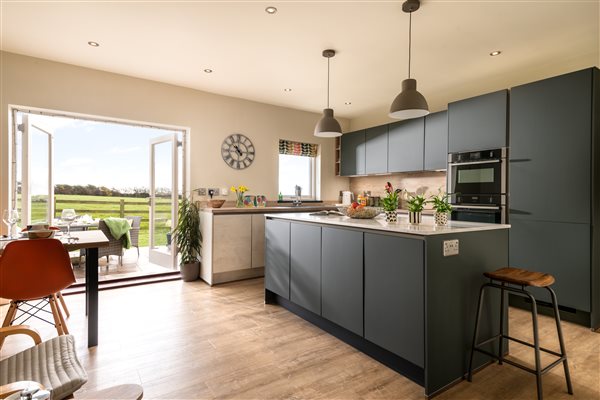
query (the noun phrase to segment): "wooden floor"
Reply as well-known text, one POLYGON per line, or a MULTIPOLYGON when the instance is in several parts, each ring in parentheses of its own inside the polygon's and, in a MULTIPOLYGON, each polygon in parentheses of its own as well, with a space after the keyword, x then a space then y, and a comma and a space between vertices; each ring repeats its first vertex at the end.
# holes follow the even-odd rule
MULTIPOLYGON (((145 398, 188 399, 424 399, 423 389, 419 386, 278 306, 265 305, 263 301, 263 279, 255 279, 211 288, 200 281, 189 283, 177 281, 100 292, 100 327, 99 346, 90 350, 85 347, 86 340, 83 295, 66 297, 72 314, 68 325, 77 340, 78 353, 89 375, 89 382, 80 390, 89 390, 124 383, 139 383, 145 388, 145 398)), ((600 335, 580 326, 563 322, 575 395, 567 396, 562 369, 557 367, 544 377, 544 399, 600 399, 600 335)), ((535 399, 535 377, 509 365, 492 365, 475 375, 473 384, 463 381, 440 395, 437 399, 535 399)), ((520 310, 510 309, 511 335, 531 339, 529 314, 520 310)), ((553 321, 540 315, 542 345, 557 350, 553 321)), ((25 338, 8 338, 0 356, 6 357, 30 345, 25 338)), ((511 352, 514 357, 531 362, 530 349, 513 346, 511 352)), ((51 328, 36 323, 45 338, 55 335, 51 328)))

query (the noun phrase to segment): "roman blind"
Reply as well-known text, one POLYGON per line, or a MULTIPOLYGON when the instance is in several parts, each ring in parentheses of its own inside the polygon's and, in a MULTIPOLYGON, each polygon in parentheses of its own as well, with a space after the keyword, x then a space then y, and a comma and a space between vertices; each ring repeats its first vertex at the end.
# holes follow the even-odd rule
POLYGON ((280 139, 279 142, 279 154, 302 156, 311 157, 316 157, 318 150, 318 144, 304 143, 298 142, 280 139))

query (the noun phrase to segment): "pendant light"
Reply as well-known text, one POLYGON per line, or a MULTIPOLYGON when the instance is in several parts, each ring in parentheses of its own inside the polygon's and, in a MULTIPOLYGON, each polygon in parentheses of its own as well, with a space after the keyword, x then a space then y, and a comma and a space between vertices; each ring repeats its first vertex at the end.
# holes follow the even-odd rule
POLYGON ((333 109, 329 108, 330 70, 330 59, 336 55, 335 50, 327 49, 322 52, 323 57, 327 58, 327 108, 323 110, 323 117, 318 122, 314 131, 314 136, 321 137, 337 137, 342 135, 341 127, 337 120, 334 117, 334 113, 333 109))
POLYGON ((409 37, 408 78, 402 82, 402 91, 394 100, 390 108, 389 117, 396 119, 408 119, 421 117, 429 114, 429 110, 427 102, 423 95, 417 91, 417 83, 415 79, 411 79, 410 75, 411 69, 411 47, 412 13, 420 8, 420 0, 408 0, 403 3, 402 10, 409 14, 409 37))

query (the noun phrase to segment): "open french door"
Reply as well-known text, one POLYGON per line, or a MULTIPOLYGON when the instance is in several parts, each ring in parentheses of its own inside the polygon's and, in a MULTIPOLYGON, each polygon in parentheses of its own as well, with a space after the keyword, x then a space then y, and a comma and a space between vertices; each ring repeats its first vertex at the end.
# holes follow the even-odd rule
POLYGON ((13 152, 14 159, 21 157, 20 171, 14 168, 12 180, 13 194, 13 202, 12 207, 20 210, 21 221, 20 225, 25 226, 32 223, 41 222, 51 223, 54 216, 53 153, 53 145, 54 137, 52 132, 37 122, 33 122, 27 113, 14 112, 13 120, 16 124, 13 152))
POLYGON ((176 247, 174 241, 171 241, 171 232, 177 224, 179 193, 178 183, 179 157, 178 141, 177 132, 150 139, 150 196, 149 201, 150 205, 149 216, 149 261, 155 264, 174 269, 178 268, 176 247))

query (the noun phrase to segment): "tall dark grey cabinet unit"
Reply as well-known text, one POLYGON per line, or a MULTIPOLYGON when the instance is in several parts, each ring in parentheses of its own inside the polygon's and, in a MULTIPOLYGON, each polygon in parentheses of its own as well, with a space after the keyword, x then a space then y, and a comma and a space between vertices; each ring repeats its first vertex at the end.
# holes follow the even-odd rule
MULTIPOLYGON (((594 328, 600 327, 600 231, 600 192, 599 72, 596 67, 512 88, 510 96, 510 222, 512 226, 510 233, 510 265, 550 273, 556 277, 555 289, 563 316, 594 328)), ((546 293, 539 291, 539 300, 550 301, 546 293)))

